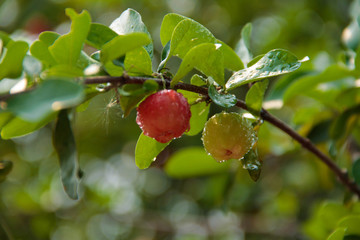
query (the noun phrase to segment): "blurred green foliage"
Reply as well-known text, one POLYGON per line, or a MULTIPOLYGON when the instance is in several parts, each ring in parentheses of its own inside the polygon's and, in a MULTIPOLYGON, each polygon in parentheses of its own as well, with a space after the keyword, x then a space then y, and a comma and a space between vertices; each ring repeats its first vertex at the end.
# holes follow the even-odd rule
MULTIPOLYGON (((113 102, 113 92, 96 96, 89 104, 88 109, 77 114, 74 129, 75 138, 80 156, 80 167, 86 173, 80 185, 81 200, 70 200, 64 192, 61 184, 58 163, 51 141, 51 125, 27 136, 10 140, 0 139, 0 160, 12 161, 13 168, 0 185, 0 239, 50 239, 54 240, 77 239, 175 239, 182 240, 195 239, 326 239, 333 231, 346 228, 346 217, 359 217, 359 208, 335 179, 333 175, 324 165, 277 129, 265 122, 260 128, 258 145, 260 157, 263 161, 262 175, 257 183, 252 182, 245 170, 235 171, 240 163, 235 161, 215 171, 212 165, 202 170, 213 175, 195 177, 172 174, 171 165, 167 165, 168 174, 162 169, 168 158, 183 169, 200 168, 186 151, 195 151, 201 162, 208 159, 198 147, 202 145, 199 135, 183 137, 172 142, 160 155, 148 170, 139 170, 135 164, 134 153, 136 141, 141 132, 136 124, 134 110, 123 120, 121 108, 113 102), (182 153, 186 161, 178 162, 182 153)), ((267 1, 221 0, 158 0, 123 0, 2 0, 0 4, 0 30, 10 33, 15 40, 35 41, 42 30, 54 30, 62 34, 69 30, 69 21, 63 11, 70 6, 80 12, 83 8, 89 11, 93 21, 108 25, 129 7, 136 9, 141 15, 153 39, 155 67, 159 62, 162 48, 160 38, 160 26, 165 13, 174 12, 185 15, 203 24, 219 39, 234 47, 239 39, 242 27, 252 21, 252 34, 250 48, 255 57, 275 48, 288 49, 300 57, 309 56, 311 61, 304 63, 302 70, 272 81, 264 104, 277 116, 314 141, 324 152, 328 152, 341 167, 350 169, 355 157, 360 151, 360 126, 357 113, 349 115, 349 111, 359 104, 359 85, 349 69, 359 69, 359 57, 354 59, 360 34, 356 21, 360 9, 358 1, 316 0, 271 0, 267 1), (285 102, 281 108, 275 107, 284 96, 285 102), (338 117, 337 123, 331 126, 330 121, 338 117), (333 135, 329 136, 329 128, 333 129, 333 135), (291 88, 286 87, 295 81, 291 88)), ((14 84, 15 80, 8 79, 0 83, 0 93, 14 84)), ((210 110, 210 115, 220 110, 213 105, 210 110)), ((236 94, 244 99, 244 91, 240 89, 236 94)), ((0 125, 7 116, 0 112, 0 125)), ((178 64, 175 58, 167 64, 171 66, 178 64)), ((93 48, 86 46, 85 51, 91 52, 93 48)))

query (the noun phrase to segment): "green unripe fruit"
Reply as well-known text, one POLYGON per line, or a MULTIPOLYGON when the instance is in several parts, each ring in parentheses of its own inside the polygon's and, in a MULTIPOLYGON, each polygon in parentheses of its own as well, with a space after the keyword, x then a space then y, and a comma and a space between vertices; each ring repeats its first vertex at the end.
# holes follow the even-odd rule
POLYGON ((216 160, 220 162, 231 159, 242 159, 247 152, 253 147, 257 140, 257 138, 250 122, 237 113, 230 113, 222 112, 211 117, 207 122, 203 131, 202 139, 205 150, 216 160))

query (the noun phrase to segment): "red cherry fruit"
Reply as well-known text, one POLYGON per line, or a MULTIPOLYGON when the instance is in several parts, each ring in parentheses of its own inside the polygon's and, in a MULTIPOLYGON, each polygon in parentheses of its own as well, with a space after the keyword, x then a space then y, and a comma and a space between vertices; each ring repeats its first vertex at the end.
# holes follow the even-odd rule
POLYGON ((181 136, 186 131, 190 130, 190 125, 189 121, 191 116, 190 107, 186 99, 182 94, 172 90, 162 90, 149 96, 142 102, 140 104, 137 109, 137 116, 136 121, 145 135, 155 139, 159 142, 164 143, 181 136))

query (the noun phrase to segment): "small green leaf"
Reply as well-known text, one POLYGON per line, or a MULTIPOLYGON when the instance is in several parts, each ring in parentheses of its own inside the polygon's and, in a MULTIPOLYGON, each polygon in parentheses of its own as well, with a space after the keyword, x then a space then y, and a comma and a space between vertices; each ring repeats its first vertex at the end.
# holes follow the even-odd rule
POLYGON ((262 163, 261 162, 259 159, 258 155, 257 148, 253 148, 246 154, 242 160, 243 164, 243 167, 248 170, 249 174, 253 181, 257 181, 258 180, 260 176, 262 163))
POLYGON ((191 79, 190 81, 192 85, 201 86, 206 85, 206 79, 201 76, 197 74, 194 74, 191 79))
POLYGON ((152 72, 152 64, 151 59, 147 51, 142 47, 140 47, 126 53, 126 55, 124 63, 125 69, 129 75, 133 75, 138 76, 148 75, 151 76, 152 72))
POLYGON ((39 36, 39 40, 36 41, 31 45, 30 50, 31 55, 41 61, 44 66, 47 67, 52 66, 57 64, 57 63, 52 54, 50 53, 49 48, 60 36, 58 33, 49 31, 44 31, 46 32, 42 32, 39 36))
POLYGON ((162 45, 164 46, 170 41, 173 34, 173 32, 178 23, 185 19, 189 19, 188 18, 178 14, 174 13, 170 13, 170 14, 165 15, 163 19, 160 31, 160 37, 162 45))
POLYGON ((230 165, 230 161, 221 164, 214 161, 212 157, 208 155, 202 147, 190 147, 178 151, 173 154, 168 160, 165 166, 165 171, 170 177, 177 178, 185 178, 216 174, 228 171, 230 165))
POLYGON ((61 178, 65 191, 70 198, 74 199, 78 199, 79 172, 77 151, 74 136, 72 131, 70 122, 68 117, 67 110, 61 110, 57 119, 53 134, 53 144, 59 158, 61 178))
POLYGON ((35 122, 31 122, 20 119, 22 118, 17 117, 10 119, 7 124, 2 127, 1 131, 1 137, 6 140, 6 139, 10 139, 23 136, 33 132, 43 127, 50 122, 55 119, 56 114, 54 113, 44 118, 39 121, 35 122))
POLYGON ((346 232, 346 228, 338 228, 326 239, 329 240, 343 240, 346 232))
POLYGON ((119 18, 116 19, 111 23, 110 28, 111 29, 118 34, 121 35, 127 34, 135 32, 141 32, 147 34, 149 41, 145 47, 145 48, 148 53, 150 57, 150 60, 153 56, 153 45, 152 43, 151 36, 141 18, 141 15, 136 11, 130 8, 129 8, 122 13, 119 18))
POLYGON ((238 55, 244 63, 247 67, 247 65, 251 60, 253 58, 252 54, 250 50, 250 44, 252 28, 252 24, 251 23, 247 23, 242 29, 241 34, 241 38, 236 46, 235 50, 238 55))
POLYGON ((82 86, 74 82, 67 80, 47 80, 38 86, 35 90, 15 96, 11 98, 7 101, 7 110, 12 112, 16 115, 28 121, 32 122, 36 122, 40 121, 55 112, 59 110, 75 106, 80 103, 81 103, 84 98, 84 94, 82 86))
POLYGON ((149 167, 154 160, 155 162, 157 155, 172 141, 170 141, 166 143, 160 143, 158 142, 154 139, 144 135, 142 132, 137 142, 135 152, 135 162, 139 169, 145 169, 149 167))
POLYGON ((120 35, 114 38, 110 41, 105 44, 102 49, 100 54, 100 58, 103 63, 114 60, 120 57, 125 55, 128 52, 145 45, 149 43, 151 41, 145 33, 140 33, 136 32, 134 33, 130 33, 126 35, 120 35))
POLYGON ((172 80, 171 85, 173 86, 177 83, 191 71, 194 67, 206 75, 213 78, 219 85, 224 85, 224 61, 222 52, 218 49, 222 46, 220 44, 204 43, 198 45, 194 47, 187 53, 182 62, 176 74, 172 80))
POLYGON ((158 67, 157 71, 159 72, 164 68, 167 61, 170 55, 170 48, 171 42, 169 41, 164 47, 162 51, 161 57, 161 61, 158 67))
POLYGON ((87 44, 94 47, 94 48, 101 49, 103 45, 110 41, 117 36, 118 36, 118 34, 108 27, 104 25, 97 23, 91 23, 90 29, 86 40, 87 44))
POLYGON ((215 104, 216 104, 223 107, 228 108, 233 106, 237 103, 237 99, 235 95, 231 94, 219 93, 214 85, 210 85, 208 89, 209 96, 215 104))
POLYGON ((56 32, 48 31, 44 31, 46 32, 42 32, 39 36, 39 40, 45 43, 48 47, 52 45, 61 35, 56 32))
POLYGON ((257 81, 260 79, 279 75, 291 72, 297 70, 301 65, 301 61, 298 60, 296 56, 286 50, 276 49, 271 51, 266 54, 255 64, 248 68, 239 71, 234 73, 231 77, 226 84, 226 89, 232 89, 243 85, 249 83, 257 81))
POLYGON ((217 40, 217 43, 221 44, 220 50, 222 51, 224 59, 224 67, 228 69, 233 71, 237 71, 244 68, 244 65, 240 58, 232 48, 223 42, 219 40, 217 40))
POLYGON ((354 179, 357 185, 360 186, 360 159, 357 159, 353 164, 352 168, 352 172, 354 177, 354 179))
POLYGON ((68 8, 65 13, 70 17, 72 21, 71 28, 70 32, 64 35, 59 37, 54 43, 54 44, 49 47, 50 52, 58 64, 66 64, 71 66, 75 66, 77 62, 86 39, 89 31, 90 30, 91 18, 88 12, 83 10, 81 14, 77 14, 73 9, 68 8))
POLYGON ((10 172, 12 170, 13 164, 11 161, 4 160, 0 160, 0 183, 4 181, 6 177, 10 172))
POLYGON ((10 41, 6 46, 7 50, 0 60, 1 60, 0 65, 0 80, 4 78, 16 78, 20 77, 21 73, 22 73, 23 67, 22 63, 28 49, 29 48, 27 43, 23 41, 10 41))
POLYGON ((250 112, 256 116, 259 116, 262 106, 262 104, 266 89, 267 89, 269 80, 265 79, 265 80, 255 83, 249 90, 246 95, 246 104, 248 108, 249 112, 250 112))

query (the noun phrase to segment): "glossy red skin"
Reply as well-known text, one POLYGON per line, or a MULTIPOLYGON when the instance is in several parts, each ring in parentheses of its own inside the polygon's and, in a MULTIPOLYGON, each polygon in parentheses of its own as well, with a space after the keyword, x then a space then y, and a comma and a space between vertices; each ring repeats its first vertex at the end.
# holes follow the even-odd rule
POLYGON ((163 90, 149 96, 142 102, 140 104, 137 109, 137 116, 136 121, 145 135, 155 139, 159 142, 164 143, 168 142, 173 139, 181 136, 186 131, 190 130, 190 125, 189 121, 191 116, 190 107, 186 99, 182 94, 172 90, 163 90))

